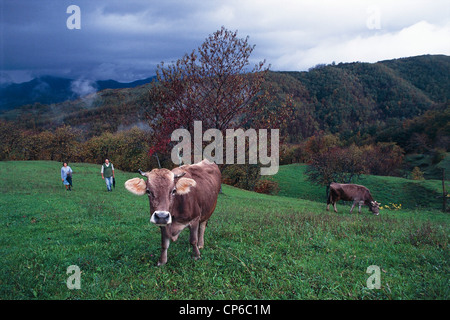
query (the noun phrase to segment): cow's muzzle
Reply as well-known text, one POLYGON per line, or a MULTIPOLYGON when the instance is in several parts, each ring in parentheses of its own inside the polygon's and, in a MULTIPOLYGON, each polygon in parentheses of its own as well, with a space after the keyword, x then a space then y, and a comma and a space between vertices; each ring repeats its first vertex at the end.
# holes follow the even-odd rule
POLYGON ((158 226, 164 226, 169 224, 172 222, 172 218, 170 212, 166 211, 155 211, 152 215, 150 219, 150 222, 155 224, 158 226))

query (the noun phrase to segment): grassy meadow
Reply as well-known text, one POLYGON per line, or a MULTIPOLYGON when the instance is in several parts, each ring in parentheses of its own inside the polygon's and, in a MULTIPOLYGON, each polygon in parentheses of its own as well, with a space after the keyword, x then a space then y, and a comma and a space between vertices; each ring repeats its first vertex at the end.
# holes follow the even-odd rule
POLYGON ((47 161, 19 162, 0 162, 0 257, 0 299, 449 299, 449 215, 439 211, 439 200, 431 199, 439 190, 439 181, 424 181, 417 183, 410 180, 388 177, 363 177, 364 182, 383 205, 391 203, 402 204, 402 210, 383 209, 379 216, 372 216, 364 206, 362 214, 349 214, 349 206, 338 204, 339 213, 326 212, 325 190, 307 183, 303 174, 304 166, 297 165, 283 166, 274 178, 280 185, 279 196, 262 195, 224 185, 215 211, 206 230, 202 258, 196 262, 192 259, 187 229, 169 248, 167 266, 156 267, 160 251, 160 231, 149 223, 149 204, 146 196, 138 197, 126 191, 122 183, 138 174, 116 171, 116 189, 109 194, 100 175, 100 165, 69 163, 73 170, 73 191, 67 193, 60 179, 60 163, 47 161), (70 265, 77 265, 81 271, 81 289, 69 290, 66 285, 69 275, 65 273, 70 265), (367 288, 367 267, 378 265, 381 271, 381 289, 367 288))
MULTIPOLYGON (((414 209, 435 209, 442 210, 442 180, 414 180, 402 178, 385 176, 362 175, 352 183, 365 185, 371 192, 375 200, 381 203, 383 208, 385 206, 396 208, 391 204, 401 205, 401 208, 414 209)), ((275 181, 279 184, 280 190, 278 195, 297 198, 301 198, 315 201, 326 202, 326 191, 325 187, 312 184, 307 181, 305 173, 308 165, 300 164, 293 164, 280 166, 279 172, 275 175, 268 178, 275 181)), ((343 202, 338 202, 338 210, 350 211, 342 207, 343 202)), ((447 180, 446 190, 450 189, 450 185, 447 180)))

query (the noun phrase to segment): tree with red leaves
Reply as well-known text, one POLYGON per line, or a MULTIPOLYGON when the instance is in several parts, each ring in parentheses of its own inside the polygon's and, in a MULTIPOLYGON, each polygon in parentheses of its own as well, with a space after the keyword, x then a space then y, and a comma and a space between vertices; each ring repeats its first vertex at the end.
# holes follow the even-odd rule
POLYGON ((250 56, 254 49, 248 42, 248 37, 244 39, 239 38, 237 32, 232 32, 223 27, 209 36, 201 46, 190 54, 185 55, 174 63, 167 65, 162 62, 157 69, 157 82, 151 89, 149 98, 153 105, 151 112, 148 116, 150 126, 154 132, 153 141, 156 141, 149 153, 167 153, 171 144, 170 138, 173 131, 181 128, 186 129, 193 134, 194 120, 201 120, 203 127, 207 129, 212 128, 217 129, 224 133, 226 129, 249 126, 255 129, 265 127, 277 128, 282 118, 271 103, 271 97, 268 90, 263 90, 263 85, 268 69, 265 65, 265 61, 258 62, 252 69, 250 65, 250 56))

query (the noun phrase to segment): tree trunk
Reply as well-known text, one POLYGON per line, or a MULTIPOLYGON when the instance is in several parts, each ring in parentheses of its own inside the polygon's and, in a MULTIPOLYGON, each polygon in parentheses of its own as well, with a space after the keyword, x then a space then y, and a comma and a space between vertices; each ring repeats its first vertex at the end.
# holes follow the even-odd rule
POLYGON ((157 153, 156 152, 154 156, 156 157, 158 164, 159 169, 161 169, 161 166, 159 158, 157 153))

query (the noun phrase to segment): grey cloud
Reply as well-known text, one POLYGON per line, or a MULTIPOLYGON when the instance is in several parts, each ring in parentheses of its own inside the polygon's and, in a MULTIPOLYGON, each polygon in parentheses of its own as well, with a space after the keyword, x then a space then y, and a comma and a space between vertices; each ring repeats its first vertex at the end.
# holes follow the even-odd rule
POLYGON ((383 52, 390 52, 394 57, 421 54, 425 45, 429 45, 429 53, 439 52, 450 55, 450 48, 438 46, 437 42, 448 42, 449 5, 448 0, 347 1, 321 0, 311 1, 289 0, 245 0, 185 1, 179 0, 159 1, 137 0, 128 1, 110 0, 8 1, 0 0, 0 8, 2 15, 0 22, 0 71, 4 82, 31 75, 37 76, 47 74, 75 79, 81 79, 131 81, 153 75, 157 63, 163 61, 170 62, 199 46, 205 38, 223 25, 232 30, 238 30, 241 37, 250 36, 250 43, 257 45, 251 60, 258 61, 265 59, 272 65, 272 70, 305 70, 315 64, 348 61, 352 59, 363 61, 386 58, 383 52), (70 30, 66 29, 67 6, 77 4, 81 10, 81 30, 70 30), (372 30, 367 27, 368 9, 372 6, 379 8, 381 29, 372 30), (402 30, 421 33, 425 38, 428 30, 434 31, 433 41, 417 36, 417 47, 406 44, 407 38, 402 30), (373 47, 376 39, 381 39, 377 48, 373 47))

